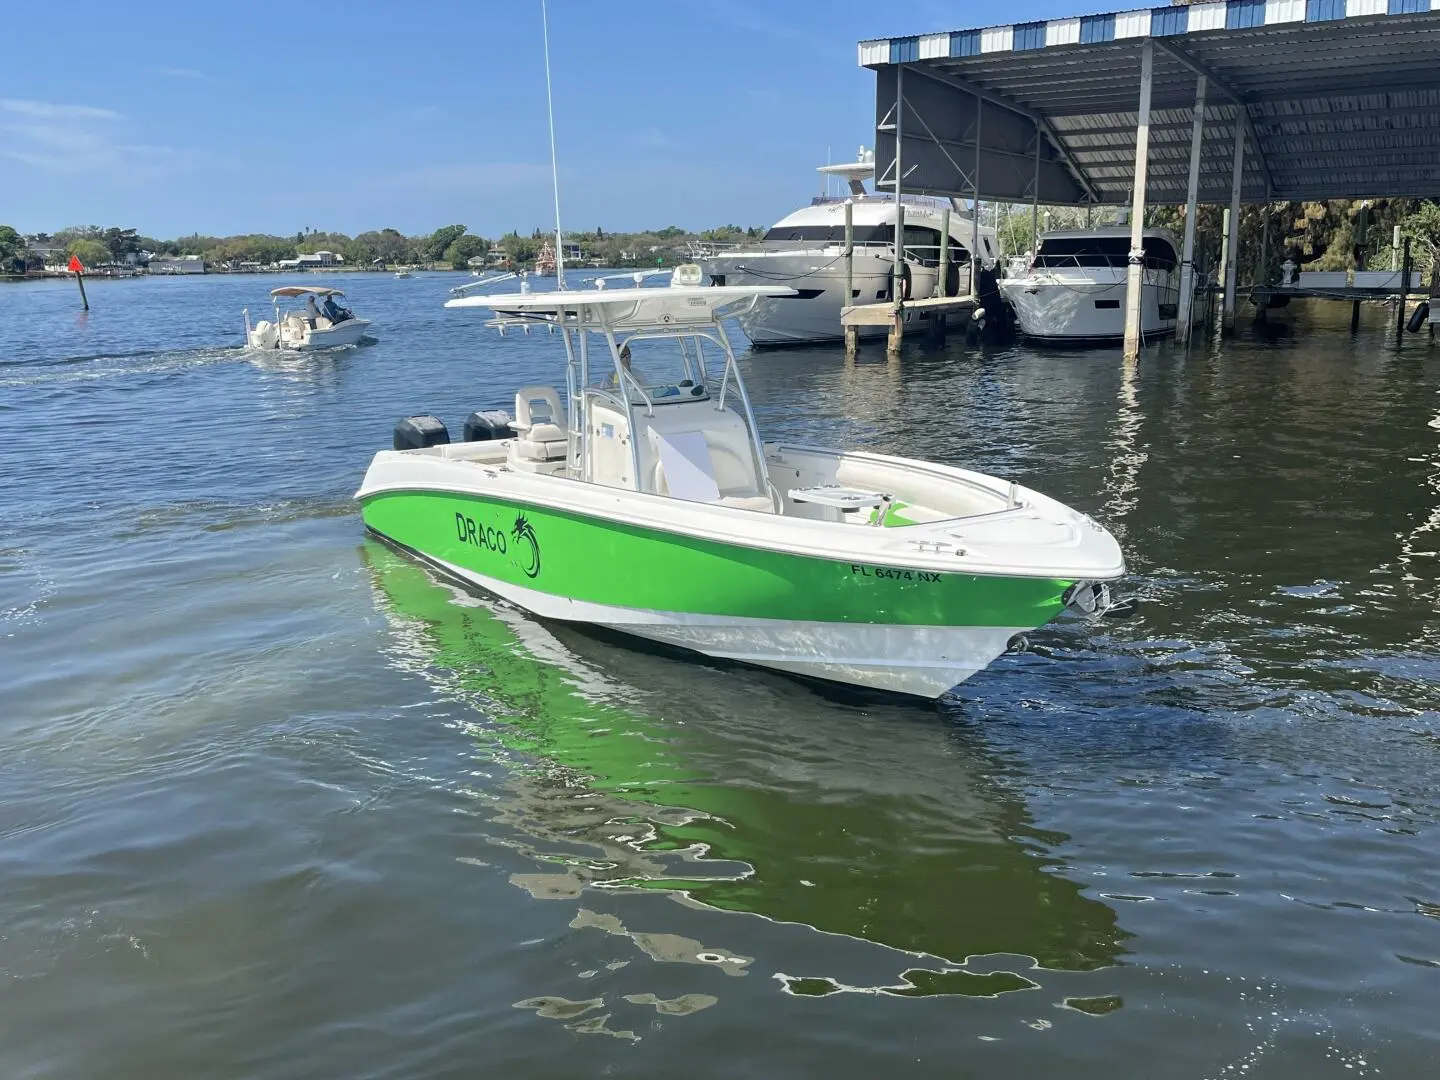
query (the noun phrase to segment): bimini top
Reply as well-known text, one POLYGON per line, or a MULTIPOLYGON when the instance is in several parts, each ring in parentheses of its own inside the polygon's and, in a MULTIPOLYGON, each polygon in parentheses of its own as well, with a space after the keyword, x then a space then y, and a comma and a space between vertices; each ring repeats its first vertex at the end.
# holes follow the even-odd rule
POLYGON ((678 328, 709 324, 738 313, 741 303, 753 304, 762 297, 795 296, 794 288, 770 286, 668 286, 670 287, 549 291, 512 294, 463 296, 445 301, 445 308, 483 308, 493 310, 497 315, 556 322, 563 314, 567 323, 614 329, 641 326, 678 328))
POLYGON ((344 292, 338 289, 325 287, 299 286, 287 286, 274 289, 269 293, 272 298, 289 297, 296 297, 304 295, 329 296, 345 296, 344 292))

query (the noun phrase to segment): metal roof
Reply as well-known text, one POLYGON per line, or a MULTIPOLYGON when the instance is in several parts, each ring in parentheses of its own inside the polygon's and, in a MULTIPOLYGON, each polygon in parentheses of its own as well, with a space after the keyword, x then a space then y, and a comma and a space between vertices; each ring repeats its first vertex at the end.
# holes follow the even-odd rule
POLYGON ((858 61, 877 74, 876 185, 894 187, 897 73, 904 69, 903 160, 905 190, 979 197, 1064 204, 1128 202, 1133 175, 1143 42, 1154 41, 1148 201, 1185 201, 1196 83, 1202 73, 1208 82, 1199 189, 1201 203, 1229 203, 1236 124, 1244 125, 1243 202, 1382 196, 1440 197, 1440 0, 1227 0, 861 42, 858 61))

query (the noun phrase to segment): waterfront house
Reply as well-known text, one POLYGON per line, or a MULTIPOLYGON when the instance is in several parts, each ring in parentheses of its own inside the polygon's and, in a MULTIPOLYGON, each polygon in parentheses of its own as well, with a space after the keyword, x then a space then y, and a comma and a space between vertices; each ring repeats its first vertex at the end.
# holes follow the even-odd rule
POLYGON ((202 256, 194 255, 171 256, 167 255, 151 258, 149 265, 150 274, 202 274, 206 272, 206 266, 202 256))

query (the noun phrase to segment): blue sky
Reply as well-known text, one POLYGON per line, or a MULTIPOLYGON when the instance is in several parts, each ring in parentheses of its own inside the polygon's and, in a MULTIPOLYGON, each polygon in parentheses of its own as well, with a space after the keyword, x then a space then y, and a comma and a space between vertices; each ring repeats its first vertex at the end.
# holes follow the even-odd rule
MULTIPOLYGON (((0 220, 27 232, 81 224, 121 224, 161 238, 187 233, 293 232, 302 227, 348 232, 391 226, 411 235, 460 221, 482 236, 549 226, 553 220, 539 0, 378 0, 290 5, 224 2, 68 0, 63 3, 5 5, 6 66, 0 72, 0 220)), ((1074 14, 1078 8, 1037 0, 1018 10, 973 2, 840 0, 549 0, 563 224, 575 229, 768 224, 820 189, 815 166, 849 158, 873 137, 873 75, 855 64, 858 39, 1074 14)))

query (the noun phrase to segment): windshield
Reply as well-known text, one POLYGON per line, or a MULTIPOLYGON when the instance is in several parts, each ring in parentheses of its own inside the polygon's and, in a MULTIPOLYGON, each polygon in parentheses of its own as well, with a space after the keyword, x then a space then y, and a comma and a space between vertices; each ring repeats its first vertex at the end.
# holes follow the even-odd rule
MULTIPOLYGON (((1043 237, 1035 264, 1040 267, 1124 267, 1128 265, 1130 241, 1128 236, 1115 235, 1111 236, 1043 237)), ((1148 269, 1172 270, 1176 262, 1175 250, 1164 238, 1146 235, 1143 239, 1144 264, 1148 269)))
MULTIPOLYGON (((709 396, 702 340, 694 336, 653 338, 633 337, 618 339, 625 395, 632 403, 643 404, 647 399, 655 404, 702 399, 709 396)), ((602 352, 591 362, 592 385, 614 392, 621 381, 612 359, 602 352)))

